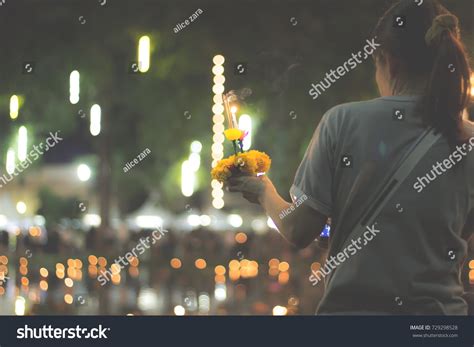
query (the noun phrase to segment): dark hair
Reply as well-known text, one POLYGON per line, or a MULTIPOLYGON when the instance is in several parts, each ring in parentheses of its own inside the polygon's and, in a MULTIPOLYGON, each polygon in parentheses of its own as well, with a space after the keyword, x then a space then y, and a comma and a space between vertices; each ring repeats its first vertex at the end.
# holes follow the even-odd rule
POLYGON ((425 0, 420 6, 412 0, 401 0, 390 7, 380 19, 374 31, 374 35, 382 48, 376 52, 376 57, 382 55, 388 55, 395 65, 397 70, 397 83, 404 83, 410 86, 420 85, 423 91, 418 107, 423 123, 427 126, 432 126, 444 135, 452 145, 462 141, 461 135, 462 113, 469 103, 470 85, 470 69, 467 55, 460 38, 460 31, 457 18, 453 15, 436 0, 425 0))

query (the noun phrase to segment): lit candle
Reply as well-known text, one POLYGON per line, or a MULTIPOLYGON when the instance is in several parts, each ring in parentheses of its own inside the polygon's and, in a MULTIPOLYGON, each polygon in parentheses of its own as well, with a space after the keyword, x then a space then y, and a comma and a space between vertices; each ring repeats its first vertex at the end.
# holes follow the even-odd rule
POLYGON ((228 129, 234 128, 233 127, 232 120, 229 109, 229 105, 228 100, 226 94, 223 94, 223 97, 222 95, 225 111, 228 123, 228 129))
POLYGON ((233 125, 237 125, 238 123, 237 124, 236 114, 237 108, 236 106, 232 106, 231 109, 232 119, 233 125))

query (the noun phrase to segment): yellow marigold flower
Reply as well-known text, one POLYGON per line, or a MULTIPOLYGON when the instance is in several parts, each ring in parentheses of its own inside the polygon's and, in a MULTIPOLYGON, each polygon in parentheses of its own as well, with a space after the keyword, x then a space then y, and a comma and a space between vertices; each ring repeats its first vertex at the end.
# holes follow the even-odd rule
POLYGON ((269 170, 271 163, 271 159, 266 153, 262 152, 254 151, 249 151, 251 152, 255 152, 255 155, 254 153, 257 163, 257 172, 266 172, 269 170))
POLYGON ((237 154, 221 160, 217 163, 216 167, 212 169, 211 174, 213 178, 223 183, 233 175, 237 174, 241 174, 254 176, 258 173, 263 173, 269 170, 271 163, 270 157, 265 153, 254 150, 237 154))
POLYGON ((212 169, 211 174, 213 178, 221 182, 223 182, 227 180, 232 174, 233 162, 229 160, 231 158, 226 158, 219 161, 216 166, 212 169))
POLYGON ((224 132, 226 139, 232 141, 240 139, 243 133, 241 130, 235 128, 231 128, 224 131, 224 132))
POLYGON ((257 162, 254 157, 247 152, 243 152, 245 153, 239 153, 235 159, 234 157, 234 165, 243 173, 249 174, 252 175, 256 174, 257 164, 257 162))

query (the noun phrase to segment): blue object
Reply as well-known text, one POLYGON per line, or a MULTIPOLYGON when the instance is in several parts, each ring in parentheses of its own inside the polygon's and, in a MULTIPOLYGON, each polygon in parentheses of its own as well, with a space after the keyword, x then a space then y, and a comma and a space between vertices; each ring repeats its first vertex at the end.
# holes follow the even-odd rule
POLYGON ((320 237, 323 237, 328 238, 330 235, 330 227, 331 229, 330 225, 326 224, 323 230, 320 235, 320 237))

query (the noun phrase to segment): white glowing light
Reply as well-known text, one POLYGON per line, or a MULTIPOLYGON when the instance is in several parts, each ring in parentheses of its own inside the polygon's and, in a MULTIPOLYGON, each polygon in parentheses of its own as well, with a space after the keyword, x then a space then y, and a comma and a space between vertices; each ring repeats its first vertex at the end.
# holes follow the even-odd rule
MULTIPOLYGON (((213 79, 213 82, 216 84, 224 84, 225 82, 225 77, 222 75, 215 75, 213 79)), ((222 96, 220 96, 220 102, 222 102, 222 96)))
MULTIPOLYGON (((222 94, 215 94, 213 97, 213 102, 216 104, 222 104, 223 102, 222 98, 222 94)), ((214 83, 217 84, 224 84, 224 82, 220 83, 219 83, 214 80, 214 83)))
POLYGON ((22 201, 18 201, 16 205, 16 209, 19 214, 25 214, 27 209, 27 208, 26 204, 22 201))
POLYGON ((80 164, 77 168, 77 175, 80 181, 84 182, 89 180, 91 176, 91 170, 88 165, 84 164, 80 164))
POLYGON ((212 204, 214 208, 218 209, 222 209, 224 206, 224 200, 221 198, 215 198, 217 199, 213 199, 212 204))
POLYGON ((101 225, 101 218, 99 215, 95 214, 86 214, 83 219, 84 224, 88 225, 89 226, 97 227, 101 225))
POLYGON ((26 303, 25 298, 21 296, 17 296, 15 302, 15 314, 18 316, 23 316, 25 313, 25 309, 26 303))
POLYGON ((191 144, 190 149, 192 153, 200 153, 202 149, 202 145, 201 142, 197 141, 193 141, 191 144))
POLYGON ((200 166, 200 155, 197 153, 191 153, 188 160, 189 164, 189 166, 193 172, 197 172, 200 166))
POLYGON ((220 65, 214 65, 212 69, 212 73, 215 75, 222 75, 224 72, 224 67, 220 65))
POLYGON ((70 95, 70 103, 72 104, 76 104, 78 103, 80 99, 78 95, 70 95))
POLYGON ((183 306, 179 305, 178 305, 174 307, 174 312, 176 316, 184 316, 185 314, 185 310, 183 306))
POLYGON ((213 58, 213 63, 216 65, 223 65, 225 61, 225 60, 224 56, 220 55, 215 55, 213 58))
POLYGON ((253 230, 257 233, 261 233, 265 231, 267 229, 267 225, 265 221, 266 220, 259 219, 255 219, 251 222, 251 226, 253 230))
POLYGON ((223 198, 224 194, 223 189, 219 188, 215 188, 217 189, 213 189, 211 194, 213 198, 218 199, 223 198))
POLYGON ((216 94, 222 94, 224 91, 224 85, 220 84, 215 84, 214 86, 213 84, 212 91, 216 94))
POLYGON ((80 98, 80 76, 79 71, 75 70, 71 72, 70 77, 70 100, 71 104, 76 104, 79 102, 80 98))
POLYGON ((187 216, 187 221, 190 226, 196 227, 200 225, 201 223, 201 221, 200 216, 194 214, 187 216))
POLYGON ((37 216, 34 216, 33 220, 36 225, 40 226, 44 226, 46 221, 44 216, 40 215, 35 215, 37 216))
POLYGON ((228 222, 232 227, 237 228, 241 226, 243 222, 242 218, 240 215, 236 214, 232 214, 228 216, 228 222))
POLYGON ((185 161, 184 161, 182 165, 181 176, 181 190, 183 195, 187 197, 190 197, 194 192, 195 174, 189 161, 187 160, 185 161))
POLYGON ((10 115, 11 119, 15 119, 18 117, 19 109, 19 100, 17 96, 16 95, 12 95, 10 99, 10 115))
POLYGON ((224 125, 222 123, 218 123, 213 125, 213 129, 214 133, 223 133, 224 129, 224 125))
POLYGON ((212 152, 218 154, 218 153, 222 153, 224 148, 223 149, 223 145, 220 143, 214 143, 211 147, 212 152))
POLYGON ((225 138, 223 134, 222 133, 218 133, 213 135, 213 141, 216 143, 223 143, 225 138))
POLYGON ((156 310, 156 309, 159 305, 159 300, 158 296, 154 290, 150 288, 144 288, 140 290, 140 294, 138 295, 137 304, 138 308, 143 311, 151 311, 156 310))
POLYGON ((6 226, 8 222, 8 220, 6 216, 4 215, 0 215, 0 227, 2 227, 2 228, 6 226))
POLYGON ((150 38, 147 36, 143 36, 139 39, 138 52, 138 67, 140 72, 144 73, 148 71, 150 66, 150 38))
POLYGON ((90 114, 90 131, 91 135, 96 136, 100 134, 101 130, 101 107, 96 104, 91 107, 90 114))
POLYGON ((222 123, 224 122, 224 118, 223 114, 215 114, 214 116, 213 114, 213 119, 212 119, 214 123, 222 123))
MULTIPOLYGON (((222 95, 225 90, 224 84, 225 80, 224 73, 224 69, 223 65, 226 59, 221 55, 216 55, 213 59, 214 65, 212 69, 214 76, 213 80, 214 84, 212 88, 214 105, 212 107, 213 116, 212 119, 214 124, 213 127, 213 143, 211 147, 212 167, 216 167, 218 160, 222 159, 224 155, 224 146, 223 148, 224 137, 223 133, 224 131, 224 118, 223 114, 224 110, 222 95)), ((212 206, 217 209, 222 209, 224 205, 222 185, 219 185, 217 181, 214 180, 212 184, 212 198, 213 196, 212 206)))
POLYGON ((214 106, 212 108, 212 112, 217 115, 221 115, 224 111, 224 106, 221 104, 214 104, 214 106))
POLYGON ((211 187, 214 189, 222 188, 223 187, 223 183, 222 183, 217 180, 213 179, 211 182, 211 187))
POLYGON ((21 126, 19 129, 18 134, 18 158, 21 162, 22 161, 26 160, 27 154, 27 130, 25 126, 21 126))
POLYGON ((209 226, 211 223, 211 217, 207 215, 201 215, 200 218, 200 224, 203 226, 209 226))
POLYGON ((199 313, 204 314, 208 313, 210 310, 210 299, 208 294, 206 293, 201 293, 198 297, 198 309, 199 313))
POLYGON ((226 286, 227 285, 219 283, 215 285, 214 296, 217 301, 225 301, 227 297, 227 293, 226 286))
POLYGON ((240 130, 248 132, 247 136, 246 136, 242 142, 243 142, 243 148, 244 150, 248 150, 251 146, 252 126, 252 120, 250 116, 246 114, 242 114, 239 118, 239 128, 240 130))
POLYGON ((276 316, 282 316, 287 314, 287 309, 286 307, 277 305, 273 309, 273 315, 276 316))
POLYGON ((214 162, 217 166, 217 161, 223 158, 223 154, 221 153, 212 153, 213 163, 212 167, 215 167, 214 162))
POLYGON ((13 174, 15 170, 15 153, 14 149, 10 148, 7 150, 6 163, 6 170, 9 175, 13 174))
POLYGON ((158 228, 162 226, 163 220, 161 217, 157 216, 152 216, 140 215, 135 218, 135 222, 139 228, 148 229, 153 229, 158 228))

